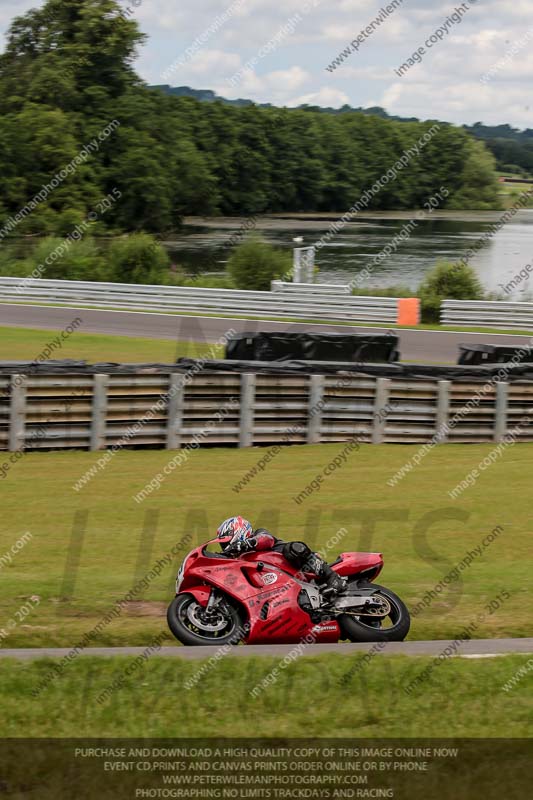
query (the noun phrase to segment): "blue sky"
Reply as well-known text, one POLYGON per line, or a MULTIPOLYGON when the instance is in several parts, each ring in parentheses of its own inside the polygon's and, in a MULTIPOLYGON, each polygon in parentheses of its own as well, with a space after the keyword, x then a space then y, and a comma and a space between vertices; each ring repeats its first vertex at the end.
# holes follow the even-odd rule
MULTIPOLYGON (((292 106, 305 102, 338 107, 346 103, 356 106, 382 105, 392 114, 441 119, 456 123, 509 123, 521 128, 533 126, 533 108, 530 101, 533 70, 533 4, 528 0, 467 0, 451 3, 415 0, 396 0, 398 6, 333 73, 325 69, 388 4, 387 0, 284 0, 283 4, 265 0, 121 0, 120 5, 131 10, 143 31, 150 37, 140 53, 136 68, 145 81, 212 89, 228 98, 247 97, 257 101, 292 106), (424 47, 427 40, 462 5, 461 22, 449 23, 432 47, 424 47), (420 47, 426 48, 421 63, 415 62, 401 78, 394 71, 420 47)), ((12 17, 40 4, 39 0, 0 0, 0 30, 4 36, 12 17)))

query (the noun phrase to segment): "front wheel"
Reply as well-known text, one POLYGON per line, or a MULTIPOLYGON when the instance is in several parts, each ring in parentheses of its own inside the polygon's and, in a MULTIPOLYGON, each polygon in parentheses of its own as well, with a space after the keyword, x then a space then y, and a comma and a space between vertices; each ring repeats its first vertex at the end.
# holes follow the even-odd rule
POLYGON ((347 638, 354 642, 374 642, 403 641, 409 632, 410 626, 410 616, 407 607, 397 595, 385 587, 375 584, 369 584, 376 590, 375 594, 382 597, 388 604, 390 608, 386 617, 375 617, 359 615, 355 612, 342 614, 338 620, 342 630, 347 638))
POLYGON ((209 614, 204 607, 200 605, 192 595, 184 593, 176 596, 169 606, 167 613, 168 626, 175 637, 184 645, 195 646, 238 644, 244 633, 242 621, 238 610, 227 602, 223 598, 209 614))

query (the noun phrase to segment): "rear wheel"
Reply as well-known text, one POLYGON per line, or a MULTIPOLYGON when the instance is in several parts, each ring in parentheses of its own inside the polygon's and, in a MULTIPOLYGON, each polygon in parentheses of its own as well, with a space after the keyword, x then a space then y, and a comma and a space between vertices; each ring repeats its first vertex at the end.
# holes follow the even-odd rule
POLYGON ((167 613, 167 622, 172 633, 182 644, 192 646, 220 645, 225 644, 238 644, 244 634, 243 623, 238 610, 227 602, 223 596, 209 613, 192 595, 184 593, 176 596, 169 606, 167 613))
POLYGON ((390 590, 385 587, 375 584, 368 584, 376 590, 375 594, 386 602, 384 607, 388 606, 388 613, 384 616, 366 616, 362 614, 358 614, 354 606, 354 612, 342 614, 338 619, 341 628, 347 638, 354 642, 403 641, 409 632, 410 626, 410 617, 408 609, 400 598, 390 590))

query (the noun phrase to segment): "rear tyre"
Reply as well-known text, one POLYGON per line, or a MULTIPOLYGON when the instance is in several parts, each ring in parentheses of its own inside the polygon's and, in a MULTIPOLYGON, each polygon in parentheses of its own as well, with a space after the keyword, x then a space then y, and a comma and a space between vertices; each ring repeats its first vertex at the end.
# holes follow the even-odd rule
POLYGON ((388 616, 383 619, 345 614, 341 615, 338 619, 341 629, 346 637, 353 642, 374 642, 403 641, 409 632, 410 626, 410 617, 408 609, 400 598, 390 590, 385 587, 375 584, 368 584, 376 589, 376 594, 384 596, 390 605, 390 611, 388 616))
POLYGON ((167 613, 167 623, 174 636, 184 645, 193 646, 221 645, 226 644, 237 645, 244 635, 243 621, 239 612, 236 608, 224 600, 219 604, 211 615, 207 615, 204 607, 199 604, 192 594, 183 593, 176 596, 169 606, 167 613))

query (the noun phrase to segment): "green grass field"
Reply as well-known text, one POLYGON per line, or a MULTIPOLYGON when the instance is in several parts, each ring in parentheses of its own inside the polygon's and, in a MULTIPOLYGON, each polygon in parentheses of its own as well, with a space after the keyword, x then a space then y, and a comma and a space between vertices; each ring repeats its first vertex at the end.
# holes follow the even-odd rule
MULTIPOLYGON (((202 449, 194 452, 141 505, 132 499, 173 456, 165 451, 121 452, 78 493, 72 486, 98 459, 99 454, 68 452, 51 454, 29 453, 12 465, 1 482, 0 555, 6 553, 27 530, 34 538, 0 570, 0 620, 10 620, 31 596, 39 596, 40 604, 11 630, 1 646, 67 645, 88 630, 188 533, 194 544, 213 536, 220 521, 237 512, 287 538, 303 539, 319 550, 343 526, 348 533, 326 553, 332 561, 341 550, 383 551, 386 565, 378 581, 396 591, 412 608, 499 525, 503 532, 412 621, 411 639, 455 638, 481 612, 485 616, 474 637, 530 636, 531 574, 531 444, 513 447, 455 502, 446 495, 491 449, 491 445, 445 446, 436 449, 395 488, 386 482, 417 449, 411 446, 363 446, 299 506, 293 500, 341 450, 341 445, 287 447, 238 494, 232 488, 265 452, 260 449, 202 449), (505 589, 511 596, 494 612, 487 607, 505 589)), ((165 605, 171 600, 176 569, 191 545, 186 543, 121 617, 103 629, 95 644, 143 644, 164 626, 165 605)))
MULTIPOLYGON (((531 636, 531 444, 512 447, 456 502, 446 494, 492 450, 492 445, 440 446, 394 488, 386 483, 418 448, 399 446, 362 446, 301 505, 293 500, 342 449, 341 445, 287 447, 239 493, 232 490, 265 453, 261 448, 197 450, 140 506, 133 498, 174 454, 162 451, 121 452, 78 493, 71 487, 102 455, 82 452, 27 453, 0 477, 0 647, 74 646, 161 559, 189 533, 192 538, 154 580, 91 643, 148 645, 166 629, 165 613, 179 563, 190 547, 213 536, 219 521, 238 512, 285 538, 303 539, 333 560, 341 550, 383 551, 386 563, 379 582, 395 590, 412 609, 499 525, 501 534, 413 620, 409 639, 458 639, 467 625, 481 618, 473 637, 531 636), (12 548, 28 531, 31 536, 16 554, 12 548), (326 548, 343 527, 347 532, 336 544, 326 548)), ((379 656, 358 670, 358 656, 311 656, 312 649, 282 672, 276 683, 254 700, 247 693, 280 662, 273 658, 224 659, 189 691, 182 686, 201 666, 201 662, 154 658, 125 681, 124 687, 100 704, 97 696, 124 671, 128 659, 78 658, 36 698, 31 695, 54 662, 0 661, 0 701, 3 736, 165 736, 238 735, 275 736, 527 736, 531 734, 531 671, 508 693, 501 688, 529 659, 520 655, 487 659, 446 659, 412 695, 402 689, 429 664, 431 659, 379 656), (353 666, 355 671, 347 686, 339 681, 353 666)), ((61 355, 92 360, 164 360, 157 341, 81 335, 71 337, 72 349, 61 355)), ((51 334, 46 331, 13 331, 11 344, 0 336, 3 358, 35 357, 51 334)))
POLYGON ((51 667, 50 659, 32 663, 0 660, 0 705, 2 709, 2 735, 6 737, 34 736, 75 737, 194 737, 209 736, 248 737, 290 736, 315 737, 524 737, 531 736, 533 669, 509 692, 501 688, 528 660, 528 656, 510 656, 476 660, 452 658, 441 663, 415 694, 406 694, 403 688, 431 662, 426 658, 377 656, 344 684, 343 676, 356 666, 361 657, 332 655, 309 658, 304 656, 280 671, 279 679, 254 699, 248 692, 280 663, 277 658, 223 658, 189 691, 183 686, 201 667, 203 662, 155 657, 125 680, 125 684, 107 699, 98 702, 101 692, 126 669, 132 660, 124 658, 103 659, 83 657, 71 664, 36 700, 30 693, 51 667))
MULTIPOLYGON (((106 362, 135 363, 151 362, 172 363, 180 356, 194 357, 203 355, 212 349, 212 345, 192 342, 94 334, 86 334, 77 331, 63 342, 63 346, 52 353, 51 359, 67 359, 86 360, 90 363, 106 362)), ((38 357, 60 331, 10 327, 0 327, 0 360, 32 360, 38 357)), ((217 346, 216 353, 223 356, 223 349, 217 346)))

